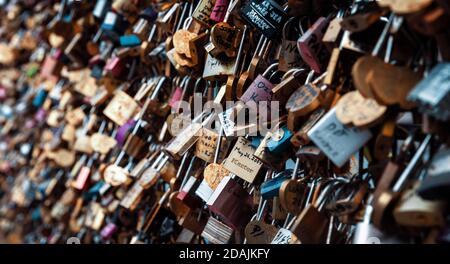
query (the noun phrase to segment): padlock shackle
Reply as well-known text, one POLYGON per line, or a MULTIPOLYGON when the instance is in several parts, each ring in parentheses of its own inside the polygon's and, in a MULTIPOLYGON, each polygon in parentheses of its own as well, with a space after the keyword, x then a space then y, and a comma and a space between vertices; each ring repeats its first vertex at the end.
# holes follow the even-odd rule
POLYGON ((185 165, 187 159, 190 153, 188 150, 183 156, 179 167, 175 178, 178 179, 179 179, 180 176, 183 170, 182 169, 185 165))
POLYGON ((395 17, 395 15, 393 12, 389 17, 389 19, 382 32, 371 54, 373 57, 377 57, 382 48, 386 38, 390 31, 391 26, 395 17))
POLYGON ((278 69, 278 67, 279 63, 277 62, 272 64, 263 72, 262 76, 265 77, 263 78, 269 79, 270 76, 267 75, 270 73, 276 69, 278 69))
POLYGON ((288 19, 283 26, 282 31, 282 39, 285 40, 286 38, 288 27, 291 26, 292 22, 294 21, 295 17, 292 17, 288 19))
POLYGON ((326 200, 330 198, 329 195, 329 194, 334 188, 340 184, 343 184, 342 180, 335 178, 324 183, 327 185, 320 190, 320 194, 315 203, 314 206, 315 207, 320 211, 321 211, 326 202, 326 200))
POLYGON ((223 133, 223 128, 219 121, 219 127, 218 125, 219 133, 217 140, 216 148, 215 150, 213 163, 217 164, 219 156, 219 154, 221 146, 223 133))
POLYGON ((150 100, 156 100, 156 99, 158 95, 165 83, 168 79, 164 76, 161 78, 160 78, 151 96, 150 95, 150 100))
POLYGON ((189 177, 189 173, 190 175, 194 162, 195 164, 196 157, 193 155, 190 162, 188 167, 185 173, 184 172, 184 177, 179 189, 182 190, 185 185, 188 181, 189 177))
POLYGON ((163 152, 159 152, 159 154, 157 158, 156 158, 151 166, 152 169, 156 169, 161 161, 165 155, 163 152))
POLYGON ((165 155, 163 159, 159 162, 159 164, 156 169, 156 171, 160 171, 165 165, 169 159, 169 156, 165 155))
POLYGON ((395 192, 399 192, 401 190, 409 176, 413 173, 418 163, 424 154, 426 149, 427 149, 430 144, 433 137, 432 135, 427 135, 419 147, 411 160, 401 174, 392 189, 394 193, 395 192))
POLYGON ((228 22, 229 17, 236 6, 240 1, 238 0, 230 0, 228 4, 227 10, 224 17, 223 22, 226 23, 228 22))

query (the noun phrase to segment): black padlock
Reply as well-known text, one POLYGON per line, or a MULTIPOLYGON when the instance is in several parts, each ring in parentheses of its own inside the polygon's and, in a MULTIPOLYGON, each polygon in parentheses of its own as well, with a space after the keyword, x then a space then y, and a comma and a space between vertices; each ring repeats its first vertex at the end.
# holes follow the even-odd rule
POLYGON ((273 0, 257 0, 255 1, 250 1, 241 8, 240 12, 242 17, 246 22, 254 27, 259 31, 265 36, 270 39, 277 37, 281 32, 284 24, 287 20, 288 16, 280 4, 273 0))

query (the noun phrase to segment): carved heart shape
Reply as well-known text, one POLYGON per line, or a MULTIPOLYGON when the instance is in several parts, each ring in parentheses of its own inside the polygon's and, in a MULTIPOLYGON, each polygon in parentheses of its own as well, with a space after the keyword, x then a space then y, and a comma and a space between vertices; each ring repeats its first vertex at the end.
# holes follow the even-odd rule
POLYGON ((386 111, 388 107, 379 105, 375 100, 369 98, 365 98, 357 91, 353 91, 344 95, 340 100, 336 106, 336 116, 340 122, 346 125, 353 125, 357 127, 368 127, 372 126, 380 120, 386 111))

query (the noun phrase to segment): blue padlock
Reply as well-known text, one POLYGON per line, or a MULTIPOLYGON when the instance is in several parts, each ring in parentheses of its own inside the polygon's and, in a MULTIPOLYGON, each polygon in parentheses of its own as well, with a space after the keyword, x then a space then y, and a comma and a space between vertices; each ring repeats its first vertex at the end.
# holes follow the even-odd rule
POLYGON ((40 207, 36 207, 32 212, 31 216, 31 220, 34 221, 39 221, 41 218, 41 209, 40 207))
POLYGON ((122 47, 131 47, 140 46, 142 42, 140 38, 138 36, 134 35, 123 35, 125 36, 121 36, 119 40, 122 47))
POLYGON ((44 103, 48 95, 48 91, 43 88, 40 88, 40 89, 37 93, 33 100, 32 105, 37 108, 40 108, 44 103))
POLYGON ((253 137, 252 136, 251 141, 250 145, 255 149, 259 147, 258 146, 261 144, 262 138, 260 137, 253 137))
POLYGON ((261 195, 263 199, 270 199, 279 196, 279 190, 283 182, 289 179, 292 173, 292 170, 288 170, 282 172, 275 177, 261 184, 261 195))
POLYGON ((102 188, 105 183, 104 181, 99 181, 90 188, 87 193, 84 194, 83 198, 87 200, 90 200, 94 198, 95 197, 99 196, 101 188, 102 188))
POLYGON ((288 126, 283 126, 283 127, 274 132, 272 136, 269 140, 267 144, 268 149, 271 154, 282 154, 282 152, 286 150, 290 145, 290 139, 291 139, 293 135, 291 131, 286 127, 288 126))

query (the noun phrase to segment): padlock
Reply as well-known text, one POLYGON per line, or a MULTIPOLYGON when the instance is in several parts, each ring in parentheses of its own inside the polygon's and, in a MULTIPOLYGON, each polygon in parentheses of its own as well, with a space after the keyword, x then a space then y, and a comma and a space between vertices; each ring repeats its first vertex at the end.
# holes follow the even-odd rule
POLYGON ((251 144, 255 149, 253 156, 265 164, 265 165, 277 170, 281 170, 282 169, 282 165, 281 163, 282 157, 275 156, 271 154, 268 150, 267 145, 273 134, 272 131, 268 131, 265 136, 261 138, 255 137, 253 137, 251 144))
POLYGON ((419 11, 415 13, 411 14, 406 18, 411 27, 422 34, 432 36, 441 33, 446 30, 444 25, 448 23, 450 18, 443 7, 439 5, 435 3, 427 6, 426 5, 419 11))
POLYGON ((360 1, 356 2, 351 11, 352 13, 350 16, 346 17, 342 20, 341 24, 342 28, 351 32, 359 32, 363 31, 367 29, 379 19, 383 13, 383 12, 375 2, 368 2, 360 1))
POLYGON ((133 47, 140 46, 141 44, 141 39, 135 35, 124 35, 119 38, 120 45, 123 47, 133 47))
POLYGON ((192 159, 190 164, 179 192, 176 198, 180 200, 186 205, 190 208, 193 209, 199 206, 200 204, 200 200, 195 194, 196 191, 200 183, 200 182, 195 176, 191 176, 190 174, 192 167, 193 163, 196 159, 192 159))
MULTIPOLYGON (((216 22, 223 22, 225 19, 227 12, 230 8, 228 7, 229 5, 229 1, 227 0, 216 0, 214 6, 214 7, 210 15, 210 19, 216 22)), ((229 7, 233 7, 233 2, 231 2, 229 7)))
POLYGON ((326 203, 329 193, 332 192, 337 182, 332 182, 327 184, 321 192, 320 196, 314 204, 310 204, 305 207, 301 213, 297 218, 290 229, 296 236, 302 244, 319 244, 325 242, 326 230, 329 224, 330 220, 326 213, 322 211, 326 203))
POLYGON ((219 139, 220 135, 216 132, 205 128, 204 127, 201 134, 201 138, 197 142, 196 144, 195 155, 199 158, 207 162, 213 163, 214 159, 214 155, 215 155, 218 143, 220 140, 223 145, 220 146, 218 151, 220 154, 217 160, 218 161, 222 160, 228 148, 228 141, 225 139, 219 139))
POLYGON ((285 11, 282 7, 277 1, 267 0, 259 0, 253 2, 247 3, 240 9, 240 13, 242 17, 246 22, 254 27, 259 31, 265 36, 270 39, 275 38, 280 32, 284 24, 287 19, 287 15, 285 11))
POLYGON ((331 212, 335 216, 341 217, 345 215, 351 215, 357 212, 361 207, 363 202, 369 191, 369 187, 367 182, 363 179, 357 179, 355 176, 360 176, 356 174, 348 185, 342 187, 339 193, 334 201, 327 205, 327 210, 331 212))
POLYGON ((319 74, 323 73, 325 66, 326 61, 329 59, 329 53, 326 47, 322 41, 323 36, 327 28, 329 23, 328 19, 321 17, 304 34, 299 38, 297 43, 300 54, 303 59, 307 65, 309 65, 312 70, 319 74))
POLYGON ((202 0, 200 1, 199 1, 195 9, 192 14, 192 17, 203 25, 206 26, 211 26, 214 22, 210 17, 213 11, 216 1, 217 0, 202 0))
MULTIPOLYGON (((265 37, 261 36, 248 66, 247 70, 242 72, 240 76, 237 85, 236 92, 236 97, 239 98, 244 94, 245 88, 249 86, 254 79, 258 68, 264 67, 269 54, 270 49, 272 45, 272 41, 265 37)), ((242 48, 244 47, 239 47, 242 48)))
POLYGON ((227 244, 231 241, 234 230, 230 227, 218 220, 211 216, 208 220, 206 225, 203 231, 202 232, 201 236, 209 242, 207 243, 218 244, 227 244))
POLYGON ((343 10, 339 10, 339 11, 335 18, 332 19, 329 24, 323 36, 322 41, 326 46, 329 50, 333 50, 339 42, 339 38, 342 37, 343 27, 342 29, 341 23, 345 14, 343 10))
POLYGON ((277 128, 272 134, 267 144, 268 151, 273 154, 276 155, 281 155, 286 151, 289 146, 289 143, 292 136, 292 132, 289 131, 286 125, 277 128))
POLYGON ((377 4, 382 7, 387 7, 389 8, 394 12, 398 14, 409 14, 418 12, 423 9, 430 5, 433 2, 429 0, 421 0, 410 2, 405 2, 393 0, 381 0, 377 2, 377 4))
POLYGON ((96 159, 98 158, 98 155, 92 155, 94 156, 90 157, 86 164, 86 165, 81 168, 75 181, 73 182, 72 183, 72 187, 78 190, 83 190, 88 182, 89 178, 91 175, 92 168, 96 159))
POLYGON ((276 197, 279 195, 280 189, 283 182, 287 180, 291 174, 291 172, 289 171, 284 171, 273 178, 261 184, 261 197, 266 200, 276 197))
POLYGON ((431 201, 423 199, 416 193, 418 187, 420 183, 416 182, 410 190, 405 191, 400 199, 398 204, 394 210, 393 213, 396 223, 402 226, 423 227, 437 227, 444 226, 445 222, 443 215, 446 205, 445 201, 431 201))
POLYGON ((130 171, 133 165, 133 158, 129 156, 128 159, 128 164, 124 167, 120 166, 120 164, 122 160, 125 156, 126 155, 124 150, 122 150, 119 154, 119 155, 114 162, 106 166, 102 174, 103 174, 103 178, 106 183, 112 186, 119 186, 123 184, 129 180, 130 171))
POLYGON ((108 154, 110 150, 116 146, 117 142, 115 139, 107 135, 103 134, 104 130, 106 127, 106 121, 102 121, 102 122, 97 133, 92 134, 90 138, 90 141, 92 149, 97 152, 104 155, 108 154))
POLYGON ((108 59, 105 66, 103 70, 107 73, 114 77, 119 79, 123 77, 124 74, 126 69, 125 60, 124 58, 120 58, 119 56, 115 56, 108 59))
MULTIPOLYGON (((202 78, 206 80, 211 80, 211 81, 219 79, 219 80, 227 77, 233 75, 236 67, 238 67, 237 62, 236 64, 237 59, 233 59, 222 61, 208 53, 206 56, 205 62, 202 75, 202 78)), ((241 45, 239 52, 243 52, 241 48, 244 45, 241 45)))
POLYGON ((192 24, 192 19, 187 19, 184 24, 183 29, 176 31, 173 37, 174 53, 174 59, 178 65, 183 66, 192 67, 196 66, 203 57, 204 52, 201 48, 205 42, 207 38, 208 34, 206 33, 199 34, 189 31, 189 25, 192 24))
POLYGON ((348 159, 372 137, 372 133, 366 129, 362 130, 355 128, 349 128, 342 124, 336 117, 336 108, 331 109, 307 134, 311 141, 315 143, 327 156, 335 165, 339 167, 343 166, 348 159))
POLYGON ((353 236, 352 244, 400 244, 405 243, 405 241, 395 236, 384 233, 371 223, 371 216, 373 211, 373 207, 369 204, 365 205, 363 221, 359 223, 357 223, 354 235, 353 236))
MULTIPOLYGON (((244 53, 243 51, 245 46, 245 42, 248 36, 248 32, 249 30, 248 28, 245 24, 242 29, 242 34, 237 55, 234 61, 233 69, 227 79, 226 85, 221 87, 221 91, 224 86, 225 88, 225 96, 226 100, 233 100, 237 98, 236 93, 236 87, 238 83, 239 78, 240 78, 239 74, 241 73, 242 62, 244 58, 244 53)), ((219 100, 215 100, 216 103, 220 103, 222 100, 221 98, 217 96, 218 97, 215 97, 219 100)))
POLYGON ((213 212, 218 215, 228 224, 234 229, 239 229, 245 225, 251 217, 252 202, 251 198, 245 189, 229 176, 227 176, 219 184, 207 203, 208 208, 213 212))
POLYGON ((446 83, 445 81, 448 77, 450 73, 450 64, 446 63, 442 63, 433 68, 427 77, 417 84, 415 88, 410 92, 407 99, 418 104, 419 108, 422 112, 432 116, 437 119, 442 121, 446 121, 450 118, 450 114, 446 108, 449 101, 449 87, 445 85, 446 83), (435 89, 437 83, 439 85, 439 89, 435 89))
POLYGON ((204 117, 206 113, 202 113, 194 119, 192 123, 181 131, 178 136, 168 143, 166 147, 165 146, 165 151, 170 155, 177 159, 178 159, 190 148, 196 143, 199 138, 199 132, 201 132, 201 128, 208 125, 212 120, 215 114, 211 114, 201 123, 197 123, 204 117))
POLYGON ((298 131, 292 136, 291 141, 292 145, 296 147, 300 147, 304 145, 310 144, 310 140, 307 134, 314 126, 326 113, 325 109, 319 108, 319 109, 315 111, 310 115, 308 119, 298 131))
POLYGON ((354 126, 360 128, 365 128, 372 127, 378 123, 382 120, 383 116, 387 110, 387 107, 380 105, 374 100, 369 98, 365 98, 357 91, 353 91, 344 95, 338 102, 336 106, 336 117, 342 124, 350 126, 354 126))
POLYGON ((198 235, 201 235, 207 223, 207 219, 204 214, 200 211, 200 213, 195 210, 190 210, 179 220, 179 224, 185 228, 192 231, 193 232, 198 235))
POLYGON ((101 25, 101 29, 105 31, 108 35, 114 39, 118 39, 120 35, 122 35, 128 25, 128 23, 125 19, 123 15, 117 13, 112 10, 106 12, 106 14, 101 25))
MULTIPOLYGON (((372 56, 364 56, 358 59, 356 63, 353 65, 352 74, 355 85, 361 94, 365 97, 369 97, 375 99, 379 104, 388 105, 400 104, 400 106, 407 109, 412 107, 411 103, 407 101, 407 96, 410 91, 420 80, 420 75, 412 71, 405 67, 399 67, 388 64, 389 56, 383 61, 376 57, 378 55, 389 32, 397 30, 398 24, 398 18, 391 14, 388 22, 384 27, 383 31, 372 52, 372 56), (395 83, 397 89, 393 90, 388 88, 395 83)), ((393 41, 392 35, 389 39, 393 41)))
POLYGON ((88 54, 85 53, 85 50, 83 46, 85 36, 81 33, 77 33, 72 39, 65 49, 64 53, 69 59, 77 64, 76 66, 81 67, 87 64, 89 60, 88 54))
POLYGON ((301 78, 303 77, 305 70, 298 68, 293 68, 286 72, 281 78, 281 82, 275 85, 272 89, 272 99, 278 101, 281 106, 285 105, 289 98, 292 94, 301 84, 301 78))
POLYGON ((138 205, 139 201, 141 200, 144 189, 140 183, 139 182, 135 182, 128 191, 124 198, 121 200, 120 205, 125 208, 131 211, 135 210, 135 209, 138 205))
POLYGON ((240 98, 241 101, 245 103, 248 107, 256 113, 262 114, 267 116, 270 121, 270 108, 269 104, 272 100, 272 89, 274 85, 269 77, 272 75, 274 70, 278 68, 278 62, 268 67, 262 75, 258 75, 255 79, 250 85, 245 92, 240 98), (262 108, 260 102, 267 102, 268 110, 267 108, 267 113, 257 111, 262 108))
POLYGON ((300 68, 304 65, 301 57, 299 52, 297 48, 297 41, 299 33, 294 31, 294 30, 298 31, 298 29, 292 27, 293 21, 294 23, 294 18, 290 18, 284 25, 282 35, 280 56, 279 63, 279 67, 278 67, 280 71, 287 72, 291 69, 296 68, 300 68))
POLYGON ((392 210, 399 198, 399 191, 401 191, 404 186, 406 181, 414 171, 421 159, 430 143, 432 136, 428 135, 422 142, 418 149, 409 163, 395 182, 393 186, 384 191, 376 191, 373 202, 374 212, 372 217, 374 224, 378 227, 382 229, 388 229, 393 227, 392 225, 393 219, 392 210))
MULTIPOLYGON (((231 58, 236 56, 238 51, 239 41, 241 32, 238 27, 230 25, 228 21, 230 15, 236 5, 238 1, 231 1, 230 6, 226 8, 228 6, 223 6, 223 2, 227 3, 229 1, 216 1, 216 4, 212 13, 217 16, 214 16, 215 20, 221 20, 213 26, 212 25, 210 36, 210 41, 205 47, 206 51, 211 54, 215 57, 225 54, 225 56, 231 58), (224 13, 223 18, 220 13, 220 9, 221 5, 227 9, 226 13, 224 13)), ((211 15, 211 20, 213 17, 211 15)))
POLYGON ((239 137, 229 156, 228 156, 223 164, 224 168, 241 178, 248 182, 252 183, 255 179, 259 172, 262 167, 262 162, 253 156, 255 149, 251 146, 249 141, 245 138, 239 137))
POLYGON ((125 92, 122 90, 117 90, 113 98, 104 110, 103 112, 107 117, 120 126, 124 125, 126 122, 130 120, 139 106, 137 102, 125 92))
POLYGON ((300 213, 302 209, 305 202, 309 202, 306 196, 308 192, 308 184, 305 180, 297 179, 299 173, 297 172, 300 161, 300 159, 296 159, 296 165, 289 180, 283 181, 280 187, 279 192, 280 205, 289 213, 295 215, 300 213))
POLYGON ((289 230, 284 228, 280 228, 279 230, 272 241, 271 240, 271 244, 294 244, 298 243, 298 240, 296 236, 289 230))
MULTIPOLYGON (((317 82, 321 79, 320 77, 313 82, 314 83, 309 83, 309 79, 308 77, 305 84, 299 88, 293 93, 291 95, 286 103, 285 108, 289 111, 287 123, 288 127, 291 131, 295 131, 298 124, 303 116, 305 116, 319 108, 324 100, 323 94, 321 90, 317 85, 317 82)), ((311 72, 309 76, 311 76, 311 72)))
POLYGON ((195 238, 195 234, 193 232, 186 228, 183 228, 181 232, 178 235, 176 242, 176 244, 192 244, 196 242, 195 238))
POLYGON ((103 240, 108 240, 116 233, 118 229, 117 225, 113 222, 111 222, 109 223, 103 227, 100 233, 101 236, 103 240))
POLYGON ((267 244, 271 242, 275 236, 278 230, 275 226, 265 223, 262 218, 264 212, 266 208, 267 201, 264 201, 264 204, 247 225, 245 228, 245 233, 246 243, 251 244, 267 244))
POLYGON ((150 167, 143 171, 142 175, 141 176, 138 181, 144 189, 146 189, 150 188, 155 185, 161 175, 161 170, 168 160, 168 157, 166 156, 162 153, 160 153, 160 154, 153 163, 150 167))

